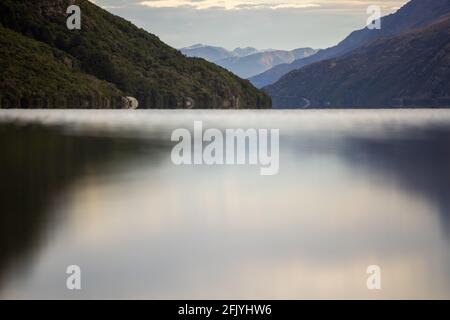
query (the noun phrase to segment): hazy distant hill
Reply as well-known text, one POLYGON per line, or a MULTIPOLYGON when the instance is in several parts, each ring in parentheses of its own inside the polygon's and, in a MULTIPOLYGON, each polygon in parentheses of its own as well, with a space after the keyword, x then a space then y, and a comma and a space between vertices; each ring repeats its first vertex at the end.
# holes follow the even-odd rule
POLYGON ((193 57, 202 58, 208 61, 213 62, 217 60, 224 59, 224 58, 233 57, 237 56, 237 53, 233 52, 221 47, 210 46, 199 44, 180 49, 181 53, 182 53, 188 57, 193 57))
POLYGON ((202 58, 208 61, 213 62, 229 58, 234 58, 243 57, 260 51, 252 47, 236 48, 232 51, 226 49, 222 47, 212 46, 200 44, 197 44, 192 46, 179 49, 181 53, 188 57, 193 57, 202 58))
POLYGON ((242 57, 255 53, 259 52, 258 51, 256 48, 250 47, 247 47, 243 48, 237 48, 233 50, 233 54, 234 53, 238 56, 242 57))
POLYGON ((343 57, 319 62, 290 73, 273 85, 266 87, 267 92, 273 97, 274 107, 302 107, 307 103, 314 107, 387 107, 400 106, 404 107, 415 106, 450 106, 450 14, 430 26, 392 37, 380 39, 343 57))
POLYGON ((327 49, 321 50, 311 57, 304 59, 297 60, 292 63, 279 65, 259 75, 253 77, 249 79, 256 87, 261 88, 276 82, 284 75, 294 70, 299 69, 312 63, 341 56, 355 49, 382 37, 391 36, 407 31, 413 28, 423 27, 434 21, 439 17, 443 16, 450 12, 450 0, 412 0, 395 13, 382 18, 382 26, 381 30, 370 30, 366 28, 354 32, 336 46, 327 49))
MULTIPOLYGON (((48 107, 59 107, 58 103, 41 87, 42 83, 48 82, 51 88, 57 88, 53 93, 60 96, 64 92, 71 91, 75 96, 84 95, 83 100, 91 101, 86 107, 103 107, 96 95, 103 94, 121 94, 138 98, 141 108, 259 108, 270 107, 270 98, 262 92, 254 88, 250 83, 215 65, 200 59, 187 58, 178 51, 161 42, 159 38, 108 12, 86 0, 75 1, 82 11, 82 30, 69 31, 66 26, 66 9, 74 1, 64 0, 0 0, 0 23, 3 27, 17 32, 15 35, 2 29, 2 39, 8 46, 0 51, 2 65, 8 67, 0 70, 0 92, 2 105, 21 107, 34 107, 34 101, 40 101, 48 107), (72 87, 68 81, 59 80, 66 75, 73 80, 72 87), (13 43, 14 38, 25 46, 20 46, 13 43), (25 74, 24 65, 30 70, 30 74, 25 74), (83 86, 84 91, 76 89, 83 86)), ((67 101, 72 98, 66 94, 67 101)))
POLYGON ((242 78, 246 79, 270 69, 275 66, 280 64, 293 62, 297 59, 308 57, 316 53, 318 51, 311 48, 299 48, 291 51, 270 49, 260 50, 251 47, 243 48, 237 48, 232 51, 223 48, 198 44, 193 46, 180 49, 182 53, 189 57, 199 57, 214 63, 225 68, 242 78))
POLYGON ((316 50, 309 48, 301 48, 290 51, 274 50, 254 53, 243 57, 231 57, 213 62, 229 70, 242 78, 248 78, 261 73, 279 64, 293 62, 294 60, 310 56, 316 53, 316 50))

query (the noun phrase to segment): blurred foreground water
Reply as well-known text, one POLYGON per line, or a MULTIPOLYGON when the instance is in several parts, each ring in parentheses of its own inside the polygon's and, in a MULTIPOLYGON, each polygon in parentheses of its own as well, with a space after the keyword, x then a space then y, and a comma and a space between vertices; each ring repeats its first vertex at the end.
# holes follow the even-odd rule
POLYGON ((205 299, 402 298, 450 298, 450 110, 251 111, 138 111, 0 110, 0 298, 55 298, 68 299, 91 298, 205 299), (280 128, 280 171, 276 176, 260 176, 258 166, 175 166, 170 159, 172 130, 176 128, 192 129, 194 120, 202 120, 206 128, 280 128), (66 290, 66 267, 79 264, 82 271, 82 291, 66 290), (368 265, 381 266, 382 290, 370 291, 366 286, 368 265))

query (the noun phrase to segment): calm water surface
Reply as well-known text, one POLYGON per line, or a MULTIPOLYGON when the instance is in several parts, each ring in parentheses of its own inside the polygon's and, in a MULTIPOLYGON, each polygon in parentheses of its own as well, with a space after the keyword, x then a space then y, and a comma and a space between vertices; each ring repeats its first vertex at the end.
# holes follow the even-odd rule
POLYGON ((450 110, 343 111, 84 111, 0 110, 0 298, 55 298, 68 299, 91 298, 260 299, 345 298, 450 298, 450 110), (176 128, 192 129, 194 120, 202 120, 206 128, 280 128, 280 172, 274 176, 260 176, 258 166, 175 166, 170 159, 172 130, 176 128), (66 290, 66 267, 74 264, 82 268, 82 291, 66 290), (366 268, 370 265, 381 266, 383 290, 371 291, 366 288, 366 268))

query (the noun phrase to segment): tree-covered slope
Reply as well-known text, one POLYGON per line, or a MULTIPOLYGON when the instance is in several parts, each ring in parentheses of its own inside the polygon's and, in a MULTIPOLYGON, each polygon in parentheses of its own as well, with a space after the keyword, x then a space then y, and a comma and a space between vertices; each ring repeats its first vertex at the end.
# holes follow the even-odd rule
MULTIPOLYGON (((2 26, 18 32, 25 36, 45 43, 76 58, 81 71, 113 84, 127 96, 133 96, 138 99, 141 108, 183 108, 192 106, 196 108, 259 108, 270 107, 270 98, 255 88, 247 81, 240 79, 227 71, 201 59, 186 58, 179 52, 163 43, 155 36, 137 27, 125 20, 111 14, 86 0, 71 1, 67 0, 1 0, 0 5, 0 22, 2 26), (81 30, 68 30, 66 26, 66 9, 71 4, 79 5, 81 9, 81 30)), ((17 79, 22 76, 17 73, 17 79)), ((33 90, 32 86, 26 89, 33 90)), ((12 59, 9 63, 15 63, 12 59)))
POLYGON ((99 80, 92 76, 80 72, 77 61, 72 57, 41 42, 36 41, 6 28, 0 27, 0 97, 3 107, 19 107, 26 108, 30 107, 51 108, 73 108, 77 107, 84 108, 120 108, 122 105, 121 101, 124 94, 113 85, 105 81, 99 80))
POLYGON ((446 106, 450 105, 450 16, 446 16, 430 26, 397 36, 378 40, 343 57, 320 62, 289 73, 272 86, 266 87, 267 92, 273 97, 275 107, 301 107, 308 103, 314 107, 375 107, 446 106))

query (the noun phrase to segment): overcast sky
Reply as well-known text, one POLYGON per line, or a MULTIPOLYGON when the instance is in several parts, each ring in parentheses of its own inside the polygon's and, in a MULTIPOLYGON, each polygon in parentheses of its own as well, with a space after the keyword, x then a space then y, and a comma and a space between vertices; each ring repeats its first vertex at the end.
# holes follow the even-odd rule
POLYGON ((178 48, 200 43, 221 46, 231 49, 238 47, 252 46, 261 49, 273 48, 278 49, 291 49, 301 47, 325 48, 335 44, 341 40, 353 30, 364 27, 368 16, 366 10, 368 6, 374 4, 380 6, 384 15, 394 12, 409 0, 90 0, 105 9, 126 19, 156 35, 162 40, 172 46, 178 48))

